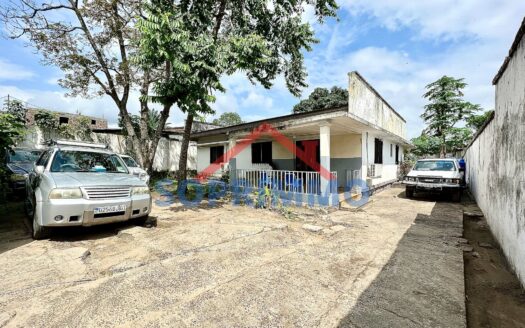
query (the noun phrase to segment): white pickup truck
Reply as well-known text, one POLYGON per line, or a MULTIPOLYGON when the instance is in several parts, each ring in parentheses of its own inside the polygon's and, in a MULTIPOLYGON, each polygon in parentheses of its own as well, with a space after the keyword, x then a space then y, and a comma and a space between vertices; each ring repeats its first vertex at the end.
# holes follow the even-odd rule
POLYGON ((406 196, 409 198, 413 197, 415 192, 420 191, 432 192, 445 194, 449 194, 453 201, 459 202, 461 198, 462 182, 464 177, 464 173, 460 168, 459 162, 455 159, 451 158, 443 159, 426 159, 418 160, 411 171, 408 173, 403 182, 406 186, 406 196))

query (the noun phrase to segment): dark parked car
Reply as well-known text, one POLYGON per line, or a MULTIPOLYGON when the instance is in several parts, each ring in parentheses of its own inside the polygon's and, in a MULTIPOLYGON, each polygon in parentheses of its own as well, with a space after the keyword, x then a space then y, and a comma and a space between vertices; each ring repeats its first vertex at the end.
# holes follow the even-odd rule
POLYGON ((9 186, 16 194, 25 191, 25 184, 26 178, 33 167, 35 162, 39 157, 43 151, 36 149, 16 148, 6 153, 4 161, 8 176, 8 182, 9 186))

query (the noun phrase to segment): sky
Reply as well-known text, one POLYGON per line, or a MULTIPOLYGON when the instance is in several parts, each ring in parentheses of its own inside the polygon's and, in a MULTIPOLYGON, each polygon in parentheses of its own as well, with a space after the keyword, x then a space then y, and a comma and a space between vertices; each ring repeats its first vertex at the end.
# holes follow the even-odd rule
MULTIPOLYGON (((313 46, 313 51, 305 53, 305 64, 308 75, 308 87, 304 90, 301 98, 306 98, 314 88, 338 86, 346 88, 348 83, 348 73, 355 70, 361 73, 374 87, 407 121, 407 134, 409 138, 418 136, 425 126, 420 117, 426 102, 423 97, 426 85, 445 75, 464 78, 468 86, 465 91, 465 98, 487 110, 494 108, 494 89, 491 82, 507 54, 516 33, 525 14, 525 1, 511 0, 443 0, 439 1, 373 0, 339 0, 338 19, 330 19, 323 24, 317 22, 310 7, 306 8, 303 19, 311 23, 320 42, 313 46)), ((66 91, 56 83, 62 74, 60 70, 40 63, 41 58, 31 47, 25 47, 22 40, 0 39, 0 97, 10 95, 39 107, 107 118, 111 127, 117 125, 117 108, 109 97, 84 99, 66 97, 66 91)), ((240 73, 222 78, 226 92, 217 94, 217 101, 212 105, 217 116, 224 112, 238 112, 245 122, 291 113, 292 107, 300 100, 289 93, 282 78, 278 78, 270 90, 252 84, 240 73)), ((182 125, 184 115, 175 107, 168 121, 174 125, 182 125)), ((130 100, 129 108, 133 113, 139 109, 137 98, 130 100)), ((210 122, 214 116, 210 116, 205 119, 210 122)))

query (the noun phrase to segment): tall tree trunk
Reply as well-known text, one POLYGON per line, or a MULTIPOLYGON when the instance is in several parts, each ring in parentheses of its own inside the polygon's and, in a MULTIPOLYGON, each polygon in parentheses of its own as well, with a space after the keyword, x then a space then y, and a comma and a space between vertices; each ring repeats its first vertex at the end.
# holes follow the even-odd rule
POLYGON ((441 144, 440 154, 440 158, 445 158, 446 156, 446 137, 443 133, 442 146, 441 144))
POLYGON ((177 189, 181 185, 180 182, 186 179, 187 175, 187 157, 190 139, 192 125, 194 118, 194 114, 188 113, 185 124, 183 136, 179 161, 179 167, 177 175, 177 180, 179 181, 177 189))
POLYGON ((143 143, 143 147, 149 147, 148 154, 149 155, 146 160, 145 168, 149 174, 151 174, 158 144, 162 136, 172 105, 172 103, 168 103, 170 104, 165 104, 161 113, 159 123, 155 132, 152 138, 145 136, 143 143))

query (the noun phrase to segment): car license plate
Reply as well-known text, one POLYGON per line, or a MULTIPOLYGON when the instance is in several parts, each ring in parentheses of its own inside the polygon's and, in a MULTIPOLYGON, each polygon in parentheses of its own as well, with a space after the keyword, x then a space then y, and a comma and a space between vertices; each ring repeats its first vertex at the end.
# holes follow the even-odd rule
POLYGON ((122 212, 126 210, 126 205, 111 205, 113 206, 109 206, 99 207, 94 209, 94 214, 102 214, 118 212, 122 212))
POLYGON ((441 189, 441 186, 439 185, 428 183, 420 183, 419 182, 418 187, 429 189, 441 189))

